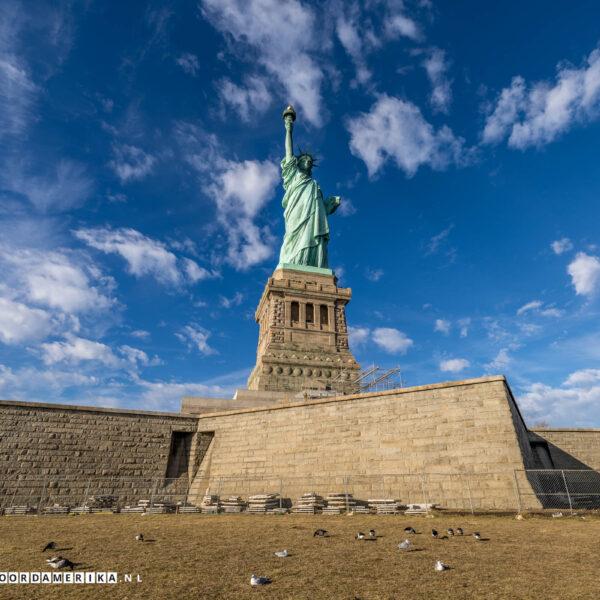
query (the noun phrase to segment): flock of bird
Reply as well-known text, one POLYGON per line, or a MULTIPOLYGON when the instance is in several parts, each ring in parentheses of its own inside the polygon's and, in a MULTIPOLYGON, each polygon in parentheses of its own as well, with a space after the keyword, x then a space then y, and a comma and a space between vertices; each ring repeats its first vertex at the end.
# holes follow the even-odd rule
MULTIPOLYGON (((61 556, 55 556, 49 559, 46 559, 46 563, 55 569, 69 568, 73 571, 75 564, 68 559, 61 556)), ((451 527, 447 531, 447 535, 440 538, 439 533, 436 529, 431 529, 431 536, 435 539, 447 539, 456 535, 459 536, 464 536, 463 528, 458 527, 455 532, 451 527)), ((254 586, 270 584, 271 580, 267 577, 258 576, 252 573, 250 584, 254 586)), ((368 531, 368 535, 363 532, 358 532, 354 539, 359 541, 369 539, 375 541, 377 538, 376 531, 372 529, 368 531)), ((450 568, 439 560, 436 560, 434 567, 436 571, 444 571, 450 568)), ((411 545, 409 539, 406 539, 397 545, 397 548, 401 550, 408 550, 411 545)), ((318 529, 313 532, 313 537, 328 537, 328 531, 324 529, 318 529)), ((282 551, 277 551, 273 554, 280 558, 285 558, 291 555, 286 548, 282 551)), ((41 550, 43 551, 56 549, 56 542, 51 541, 41 550)), ((404 529, 405 534, 418 534, 413 527, 409 526, 404 529)), ((135 541, 144 542, 143 534, 140 533, 135 536, 135 541)), ((477 540, 483 540, 479 532, 474 532, 473 537, 477 540)))
MULTIPOLYGON (((454 536, 464 536, 464 530, 459 527, 455 530, 451 528, 447 528, 447 536, 440 537, 439 532, 435 529, 431 529, 431 536, 435 539, 448 539, 454 536)), ((250 585, 265 585, 271 583, 271 580, 267 577, 258 576, 253 573, 250 580, 250 585)), ((376 530, 372 529, 367 534, 359 531, 355 537, 355 540, 377 540, 376 530)), ((436 571, 445 571, 451 568, 438 559, 433 566, 436 571)), ((397 545, 397 548, 401 550, 408 550, 411 545, 409 539, 406 539, 397 545)), ((318 529, 314 532, 313 537, 328 537, 328 531, 323 529, 318 529)), ((275 556, 283 558, 291 556, 286 548, 285 550, 274 552, 275 556)), ((418 534, 413 527, 408 526, 403 530, 407 534, 418 534)), ((483 540, 479 532, 475 532, 471 535, 478 541, 483 540)))
MULTIPOLYGON (((46 559, 46 563, 53 568, 56 569, 70 568, 71 572, 74 570, 75 564, 70 560, 59 555, 60 556, 54 556, 48 559, 46 559)), ((57 546, 56 542, 52 541, 46 544, 42 550, 42 553, 48 550, 54 550, 57 546)), ((143 534, 140 533, 135 536, 136 541, 144 542, 143 534)))

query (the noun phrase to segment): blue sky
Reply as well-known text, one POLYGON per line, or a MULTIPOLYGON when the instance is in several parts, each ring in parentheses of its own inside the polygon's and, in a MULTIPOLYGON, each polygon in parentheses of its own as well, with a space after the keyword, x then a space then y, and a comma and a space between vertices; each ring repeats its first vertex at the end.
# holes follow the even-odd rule
POLYGON ((132 2, 4 2, 0 11, 0 398, 177 411, 183 395, 229 397, 244 384, 254 364, 258 331, 252 317, 267 278, 276 266, 283 228, 279 163, 284 151, 283 109, 291 102, 297 110, 295 141, 319 149, 321 167, 315 174, 325 194, 342 196, 342 206, 331 218, 330 262, 342 285, 354 291, 347 313, 353 353, 362 365, 400 366, 408 386, 505 373, 529 424, 544 421, 554 426, 600 426, 600 255, 598 142, 600 138, 600 7, 597 2, 470 2, 390 1, 305 3, 294 0, 201 0, 197 2, 132 2))

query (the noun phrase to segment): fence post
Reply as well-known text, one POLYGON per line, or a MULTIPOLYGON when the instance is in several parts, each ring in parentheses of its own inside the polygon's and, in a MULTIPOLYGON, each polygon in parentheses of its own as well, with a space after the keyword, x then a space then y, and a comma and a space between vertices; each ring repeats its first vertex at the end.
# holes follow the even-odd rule
POLYGON ((346 509, 346 513, 350 512, 349 511, 348 489, 348 477, 346 474, 345 479, 345 495, 346 509))
POLYGON ((222 477, 219 477, 219 481, 217 491, 217 512, 218 514, 220 509, 221 495, 222 481, 222 477))
POLYGON ((82 507, 85 506, 88 498, 89 491, 91 484, 91 479, 89 479, 87 484, 82 503, 82 507))
POLYGON ((474 515, 474 510, 473 506, 471 490, 469 477, 467 472, 465 474, 466 482, 468 491, 469 499, 470 506, 472 515, 474 515))
POLYGON ((152 511, 155 493, 157 486, 157 479, 154 480, 154 483, 151 494, 150 503, 150 512, 152 511))
POLYGON ((425 483, 424 474, 420 474, 421 481, 423 494, 424 502, 426 511, 429 512, 427 506, 427 499, 426 488, 425 483))
POLYGON ((516 474, 516 470, 513 470, 513 477, 515 486, 515 490, 517 502, 518 509, 519 513, 522 512, 522 507, 520 497, 520 491, 518 483, 518 479, 516 474))
POLYGON ((384 499, 386 498, 385 491, 385 475, 382 475, 382 499, 384 499))
POLYGON ((41 514, 43 500, 45 492, 45 490, 47 479, 43 479, 42 489, 40 493, 40 498, 37 511, 39 516, 40 512, 41 514))
POLYGON ((564 470, 561 470, 562 477, 564 482, 569 504, 571 514, 573 514, 573 510, 572 503, 570 495, 566 478, 564 472, 564 470))
POLYGON ((280 511, 282 508, 282 499, 283 483, 283 479, 281 475, 280 474, 279 480, 280 478, 280 489, 279 494, 280 498, 279 501, 279 505, 280 511))

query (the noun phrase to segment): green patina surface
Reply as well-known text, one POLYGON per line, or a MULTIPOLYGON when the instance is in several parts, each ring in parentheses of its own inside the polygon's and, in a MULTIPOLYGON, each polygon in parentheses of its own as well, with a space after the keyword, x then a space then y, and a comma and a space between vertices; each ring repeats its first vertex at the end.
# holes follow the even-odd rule
POLYGON ((340 205, 340 196, 324 197, 320 185, 312 178, 312 171, 316 158, 308 152, 301 152, 297 157, 293 153, 292 131, 294 126, 295 112, 289 106, 284 113, 286 136, 285 144, 286 156, 281 162, 283 183, 285 193, 282 204, 284 209, 285 233, 280 253, 279 268, 285 264, 287 268, 293 268, 292 265, 322 269, 328 274, 332 274, 328 262, 328 252, 329 230, 327 216, 333 213, 340 205))

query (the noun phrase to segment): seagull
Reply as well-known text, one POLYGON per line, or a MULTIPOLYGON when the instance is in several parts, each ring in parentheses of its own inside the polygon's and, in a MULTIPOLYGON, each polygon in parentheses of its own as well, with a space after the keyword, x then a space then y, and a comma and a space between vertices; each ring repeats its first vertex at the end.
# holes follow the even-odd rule
POLYGON ((463 534, 463 529, 459 527, 460 528, 457 528, 456 532, 457 534, 462 536, 463 534))
POLYGON ((65 558, 59 556, 52 562, 47 561, 50 566, 56 569, 60 569, 66 567, 70 567, 71 571, 73 571, 74 565, 71 561, 65 558))
POLYGON ((450 536, 454 536, 455 534, 454 530, 451 528, 450 527, 447 531, 447 534, 450 536))
POLYGON ((266 577, 261 577, 257 576, 253 573, 250 580, 250 585, 263 585, 271 583, 271 580, 266 577))
POLYGON ((46 562, 49 564, 55 562, 56 562, 62 558, 63 557, 57 556, 55 556, 49 559, 46 559, 46 562))
POLYGON ((326 530, 322 529, 318 529, 314 532, 313 537, 318 536, 326 536, 328 532, 326 530))
POLYGON ((408 549, 408 548, 410 545, 410 543, 408 539, 404 540, 406 541, 400 543, 397 547, 400 549, 408 549))
POLYGON ((474 532, 476 533, 473 533, 474 538, 477 540, 481 540, 481 536, 479 532, 474 532))
POLYGON ((143 534, 140 533, 135 536, 136 541, 140 541, 142 542, 144 541, 143 534))
POLYGON ((286 548, 285 550, 281 551, 274 552, 275 555, 279 557, 286 557, 288 556, 288 552, 286 548))
POLYGON ((365 536, 365 534, 361 532, 359 532, 355 537, 356 540, 364 540, 365 536))
POLYGON ((376 533, 374 529, 372 529, 369 531, 369 535, 372 537, 375 537, 376 535, 376 533))
POLYGON ((437 560, 435 564, 435 570, 438 571, 444 571, 448 569, 448 567, 443 563, 439 560, 437 560))
POLYGON ((49 549, 54 549, 56 548, 56 544, 54 541, 51 541, 43 548, 42 552, 44 552, 49 549))
POLYGON ((433 538, 437 539, 438 537, 438 531, 434 529, 432 529, 431 534, 433 538))
POLYGON ((405 532, 411 534, 416 534, 416 532, 413 527, 409 526, 404 529, 405 532))

